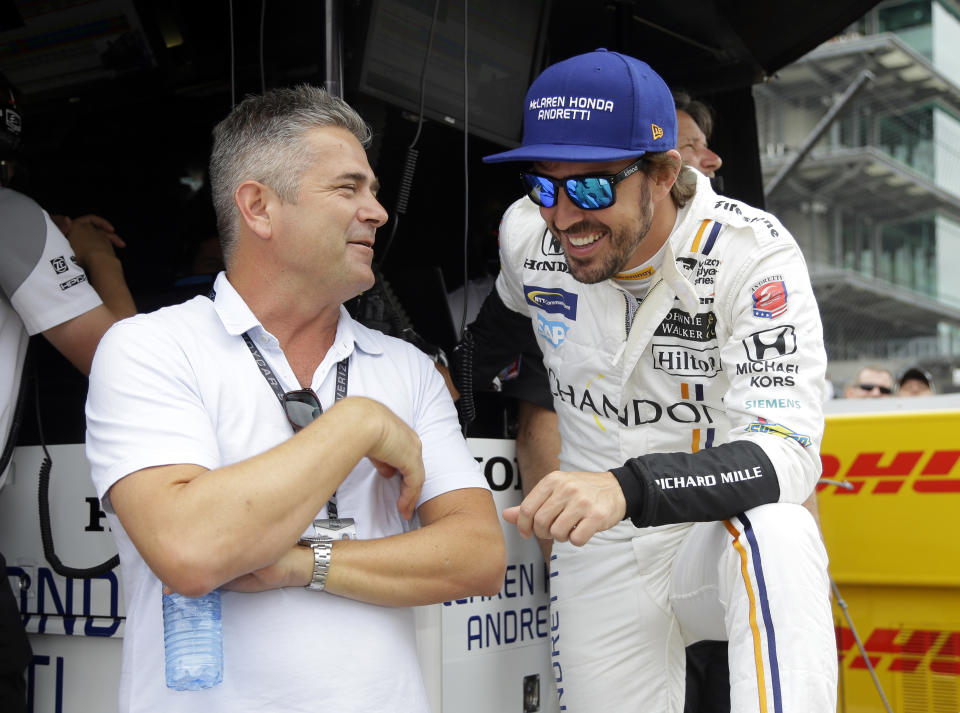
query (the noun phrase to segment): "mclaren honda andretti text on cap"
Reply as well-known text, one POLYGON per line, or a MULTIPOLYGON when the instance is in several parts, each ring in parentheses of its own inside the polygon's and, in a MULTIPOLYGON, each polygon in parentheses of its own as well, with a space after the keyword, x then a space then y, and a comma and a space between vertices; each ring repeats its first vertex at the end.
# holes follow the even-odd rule
POLYGON ((525 161, 613 161, 642 155, 649 151, 665 151, 676 147, 677 125, 674 101, 667 85, 646 63, 626 55, 601 49, 573 57, 548 67, 532 84, 525 100, 523 141, 519 148, 485 157, 484 162, 525 161))

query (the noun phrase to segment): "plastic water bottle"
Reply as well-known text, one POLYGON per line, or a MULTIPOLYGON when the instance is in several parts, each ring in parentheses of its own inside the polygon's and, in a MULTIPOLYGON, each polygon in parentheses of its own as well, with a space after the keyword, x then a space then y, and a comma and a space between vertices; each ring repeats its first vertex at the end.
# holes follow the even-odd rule
POLYGON ((177 594, 163 595, 163 608, 166 684, 168 688, 179 690, 198 690, 212 687, 222 681, 223 658, 221 616, 221 595, 219 590, 215 590, 201 597, 192 598, 177 594))

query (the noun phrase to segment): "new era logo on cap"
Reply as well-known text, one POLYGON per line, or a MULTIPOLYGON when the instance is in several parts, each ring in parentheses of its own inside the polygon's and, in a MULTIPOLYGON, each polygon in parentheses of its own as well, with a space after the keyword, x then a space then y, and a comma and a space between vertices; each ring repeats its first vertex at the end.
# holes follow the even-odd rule
POLYGON ((641 156, 648 151, 665 151, 676 147, 677 124, 674 100, 667 85, 646 63, 629 56, 602 49, 562 61, 547 68, 534 82, 528 91, 524 108, 524 133, 521 147, 483 158, 487 162, 520 161, 613 161, 641 156))

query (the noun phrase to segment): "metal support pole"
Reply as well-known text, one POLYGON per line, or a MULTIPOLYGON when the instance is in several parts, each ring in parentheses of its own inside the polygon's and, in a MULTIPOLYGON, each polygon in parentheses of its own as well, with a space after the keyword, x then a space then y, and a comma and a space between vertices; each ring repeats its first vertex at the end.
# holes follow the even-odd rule
POLYGON ((866 666, 872 678, 887 713, 893 713, 867 652, 857 632, 849 613, 847 605, 835 583, 831 576, 830 583, 835 598, 838 605, 842 611, 851 630, 852 634, 864 660, 866 666))
POLYGON ((784 180, 806 156, 816 143, 831 125, 837 116, 868 81, 872 81, 875 77, 871 71, 864 69, 835 102, 828 112, 817 124, 805 140, 798 151, 764 188, 765 197, 769 199, 771 195, 784 180))
MULTIPOLYGON (((887 713, 893 713, 868 654, 860 638, 849 612, 848 607, 832 577, 829 577, 830 586, 838 606, 841 610, 849 626, 855 641, 862 656, 887 713)), ((820 482, 853 491, 854 486, 850 482, 825 479, 821 479, 820 482)))

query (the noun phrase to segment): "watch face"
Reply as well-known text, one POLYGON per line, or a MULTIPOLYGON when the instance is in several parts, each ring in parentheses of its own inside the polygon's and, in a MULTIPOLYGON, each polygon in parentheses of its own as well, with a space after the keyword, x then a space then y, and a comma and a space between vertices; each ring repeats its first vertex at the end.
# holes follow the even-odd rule
POLYGON ((315 536, 309 539, 317 541, 326 540, 355 539, 357 538, 356 524, 354 518, 340 518, 336 519, 318 519, 314 520, 313 525, 315 536))

